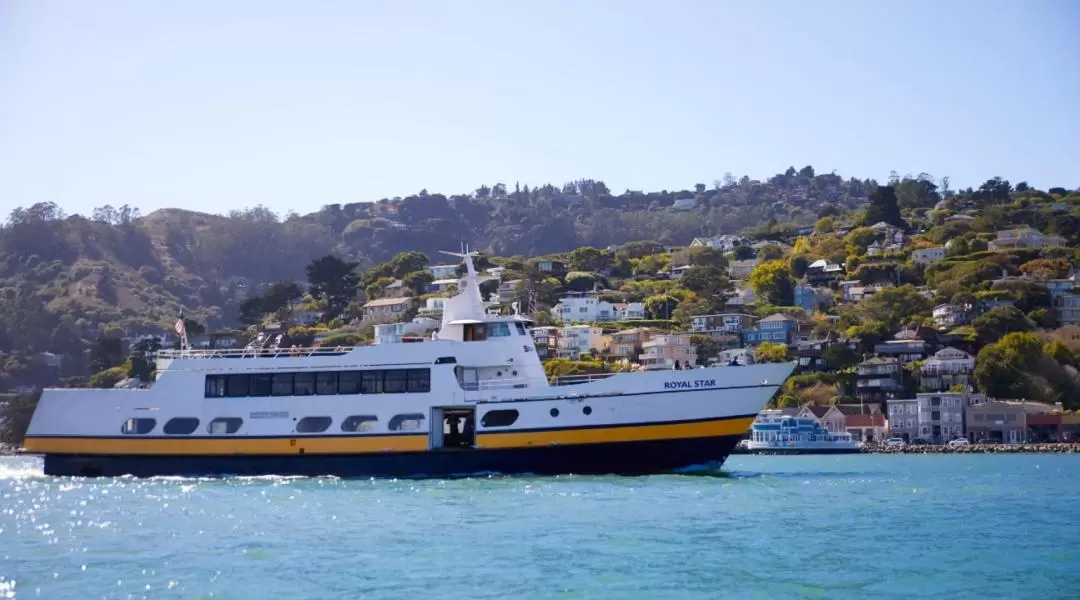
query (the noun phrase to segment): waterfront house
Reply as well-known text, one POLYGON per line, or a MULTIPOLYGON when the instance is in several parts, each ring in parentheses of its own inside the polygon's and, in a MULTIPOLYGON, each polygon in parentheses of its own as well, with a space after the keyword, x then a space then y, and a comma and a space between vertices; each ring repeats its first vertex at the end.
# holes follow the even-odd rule
POLYGON ((881 441, 887 438, 888 430, 885 417, 876 404, 838 404, 833 407, 844 415, 844 430, 852 435, 853 439, 866 442, 881 441))
POLYGON ((1026 415, 1028 429, 1027 434, 1027 440, 1037 443, 1058 442, 1080 442, 1080 414, 1074 413, 1064 413, 1058 409, 1053 412, 1039 413, 1030 413, 1026 415))
POLYGON ((965 417, 968 407, 983 403, 987 400, 984 395, 964 392, 949 392, 947 393, 918 393, 916 396, 918 404, 918 431, 917 438, 937 443, 942 443, 965 435, 965 417))
POLYGON ((609 339, 604 334, 602 328, 588 325, 569 325, 561 328, 558 337, 556 357, 576 360, 580 358, 581 354, 588 353, 598 355, 606 350, 609 339))
POLYGON ((613 358, 619 358, 631 360, 635 359, 642 351, 643 343, 647 341, 656 330, 649 328, 634 328, 612 333, 610 336, 610 342, 608 346, 608 354, 613 358))
POLYGON ((918 400, 914 398, 889 398, 886 405, 888 418, 887 425, 889 437, 897 437, 909 442, 919 438, 918 417, 918 400))
POLYGON ((926 391, 945 391, 957 386, 969 387, 975 364, 975 358, 966 352, 947 346, 924 361, 919 372, 919 386, 926 391))
POLYGON ((674 369, 674 364, 677 360, 683 367, 688 361, 692 367, 696 362, 696 347, 691 343, 690 334, 665 334, 661 335, 655 335, 642 343, 642 352, 639 356, 639 360, 646 370, 653 370, 674 369))
POLYGON ((845 430, 845 417, 843 413, 834 406, 806 405, 797 416, 799 418, 815 418, 826 429, 832 433, 843 433, 845 430))
POLYGON ((1056 407, 1041 403, 1017 401, 991 401, 966 407, 966 430, 968 438, 974 442, 1001 443, 1023 443, 1028 441, 1028 415, 1054 414, 1056 407))

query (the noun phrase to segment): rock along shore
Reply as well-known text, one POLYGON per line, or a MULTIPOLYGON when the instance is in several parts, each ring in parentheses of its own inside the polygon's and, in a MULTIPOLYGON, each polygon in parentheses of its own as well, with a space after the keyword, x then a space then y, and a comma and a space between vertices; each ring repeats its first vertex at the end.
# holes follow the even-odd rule
POLYGON ((885 454, 905 454, 984 453, 1080 453, 1080 443, 1035 443, 1033 444, 973 444, 964 446, 926 445, 885 446, 881 444, 865 444, 862 449, 862 453, 885 454))

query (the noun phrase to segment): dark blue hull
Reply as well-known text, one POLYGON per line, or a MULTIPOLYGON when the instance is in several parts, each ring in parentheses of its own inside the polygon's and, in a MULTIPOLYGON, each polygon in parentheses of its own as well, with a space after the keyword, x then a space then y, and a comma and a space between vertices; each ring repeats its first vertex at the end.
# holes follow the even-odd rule
POLYGON ((60 476, 247 476, 270 475, 297 476, 334 476, 346 478, 438 478, 484 474, 533 474, 537 475, 598 474, 637 475, 674 472, 705 464, 719 468, 742 436, 734 435, 718 437, 500 449, 450 449, 416 452, 340 455, 333 454, 192 456, 158 455, 45 455, 44 474, 60 476))

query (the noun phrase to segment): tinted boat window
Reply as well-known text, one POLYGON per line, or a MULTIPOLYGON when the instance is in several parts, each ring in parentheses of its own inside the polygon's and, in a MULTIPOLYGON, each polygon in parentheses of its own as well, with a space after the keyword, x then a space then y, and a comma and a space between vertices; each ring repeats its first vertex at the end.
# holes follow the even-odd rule
POLYGON ((297 433, 319 433, 327 430, 330 426, 332 422, 332 417, 320 416, 318 417, 306 417, 300 420, 296 426, 297 433))
POLYGON ((342 432, 367 432, 374 429, 378 420, 376 416, 370 415, 356 415, 347 417, 342 423, 341 428, 342 432))
POLYGON ((519 418, 519 411, 511 409, 509 410, 494 410, 486 412, 481 419, 482 426, 487 427, 504 427, 512 424, 519 418))
POLYGON ((383 393, 383 371, 362 371, 362 377, 361 392, 365 394, 374 394, 383 393))
POLYGON ((156 420, 151 418, 132 418, 125 421, 120 431, 125 434, 148 434, 156 427, 156 420))
POLYGON ((488 337, 507 337, 511 335, 509 325, 506 323, 492 323, 488 325, 488 337))
POLYGON ((258 374, 253 376, 251 395, 263 397, 270 396, 272 393, 272 387, 273 377, 269 374, 258 374))
POLYGON ((333 395, 337 393, 337 372, 321 372, 316 374, 316 394, 321 395, 333 395))
POLYGON ((525 335, 527 334, 526 329, 523 324, 519 322, 515 322, 515 327, 519 335, 525 335))
POLYGON ((213 434, 233 434, 238 431, 242 424, 242 419, 234 417, 227 417, 225 418, 217 418, 210 422, 207 429, 208 433, 213 434))
POLYGON ((225 397, 225 375, 207 375, 205 383, 205 397, 225 397))
POLYGON ((338 394, 356 394, 360 393, 360 371, 345 371, 339 373, 338 386, 338 394))
POLYGON ((244 397, 249 395, 249 377, 246 373, 239 375, 228 375, 226 381, 226 395, 230 397, 244 397))
POLYGON ((179 417, 170 420, 163 426, 163 433, 171 435, 185 435, 193 433, 198 427, 199 423, 199 419, 195 418, 179 417))
POLYGON ((288 396, 293 394, 293 375, 290 373, 274 373, 272 381, 272 396, 288 396))
POLYGON ((302 396, 313 395, 315 390, 315 373, 295 373, 293 381, 293 395, 302 396))
POLYGON ((383 391, 386 393, 403 393, 407 391, 407 383, 408 379, 406 370, 389 370, 385 372, 384 387, 383 391))
POLYGON ((430 392, 431 387, 430 374, 430 369, 412 369, 407 372, 408 383, 407 381, 407 391, 411 393, 425 393, 430 392))

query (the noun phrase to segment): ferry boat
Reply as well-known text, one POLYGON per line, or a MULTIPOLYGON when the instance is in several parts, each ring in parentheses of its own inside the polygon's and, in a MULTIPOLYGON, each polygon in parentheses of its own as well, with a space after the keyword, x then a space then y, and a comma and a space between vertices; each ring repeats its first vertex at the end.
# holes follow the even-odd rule
POLYGON ((795 366, 789 363, 609 374, 548 381, 530 334, 531 320, 514 310, 512 315, 487 315, 470 253, 446 253, 462 258, 468 270, 460 293, 446 300, 440 328, 423 342, 342 348, 195 350, 186 347, 158 352, 156 380, 138 389, 45 389, 24 438, 25 452, 44 455, 45 474, 66 476, 291 475, 357 477, 439 477, 487 474, 640 474, 680 471, 703 465, 718 468, 795 366))
POLYGON ((760 413, 751 425, 751 437, 746 443, 746 448, 750 453, 769 454, 824 454, 857 453, 861 451, 861 442, 854 440, 849 432, 835 433, 828 430, 816 419, 807 417, 802 418, 783 414, 779 411, 767 410, 760 413))

